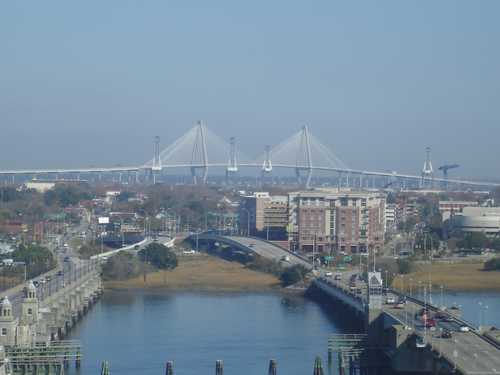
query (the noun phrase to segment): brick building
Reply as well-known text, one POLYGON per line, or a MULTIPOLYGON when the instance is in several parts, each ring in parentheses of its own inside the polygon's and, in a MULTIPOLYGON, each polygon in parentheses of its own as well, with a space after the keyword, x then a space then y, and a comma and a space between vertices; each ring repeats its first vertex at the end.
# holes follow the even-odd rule
POLYGON ((288 231, 291 248, 304 251, 312 251, 315 241, 317 252, 336 250, 349 253, 356 252, 363 252, 372 247, 376 249, 383 247, 385 231, 385 196, 380 194, 360 192, 342 192, 326 190, 309 191, 289 193, 289 220, 288 231))

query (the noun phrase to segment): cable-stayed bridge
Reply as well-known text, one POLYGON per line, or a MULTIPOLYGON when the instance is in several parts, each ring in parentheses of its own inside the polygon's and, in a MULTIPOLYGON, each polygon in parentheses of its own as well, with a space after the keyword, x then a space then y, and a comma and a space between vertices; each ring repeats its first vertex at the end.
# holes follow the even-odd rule
POLYGON ((189 169, 193 178, 194 183, 206 181, 209 168, 225 168, 227 178, 239 172, 241 168, 258 168, 263 176, 270 175, 274 169, 292 169, 299 183, 309 188, 314 171, 336 173, 340 182, 344 176, 349 186, 349 177, 352 185, 364 187, 367 178, 383 178, 391 184, 398 182, 402 185, 406 182, 423 186, 429 186, 435 183, 482 187, 498 187, 500 183, 469 180, 437 178, 425 171, 420 175, 402 174, 395 172, 359 170, 350 168, 327 147, 309 131, 307 126, 275 146, 265 145, 263 153, 256 158, 248 157, 239 151, 234 137, 227 141, 211 131, 203 122, 199 121, 194 127, 161 151, 159 137, 155 137, 153 158, 143 164, 132 166, 77 168, 34 169, 14 170, 0 170, 0 176, 33 175, 83 174, 102 173, 133 173, 137 174, 141 172, 149 175, 154 179, 165 170, 177 168, 189 169))

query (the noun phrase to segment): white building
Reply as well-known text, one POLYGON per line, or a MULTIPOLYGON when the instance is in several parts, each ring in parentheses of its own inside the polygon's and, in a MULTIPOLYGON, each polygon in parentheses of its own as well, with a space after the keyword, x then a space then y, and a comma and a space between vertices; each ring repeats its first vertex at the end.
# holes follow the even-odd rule
POLYGON ((385 231, 390 231, 395 229, 397 224, 397 205, 393 203, 387 203, 385 207, 385 231))
POLYGON ((481 232, 489 236, 492 236, 500 234, 500 207, 464 207, 461 213, 454 215, 452 221, 454 227, 465 232, 481 232))
POLYGON ((447 220, 454 214, 461 213, 465 207, 476 207, 479 205, 477 201, 443 201, 439 200, 439 210, 442 216, 443 221, 447 220))

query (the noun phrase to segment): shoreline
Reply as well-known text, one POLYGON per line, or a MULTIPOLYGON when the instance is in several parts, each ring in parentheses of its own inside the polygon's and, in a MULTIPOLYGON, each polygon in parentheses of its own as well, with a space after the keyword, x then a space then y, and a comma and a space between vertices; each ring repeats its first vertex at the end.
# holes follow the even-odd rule
POLYGON ((179 292, 233 293, 250 292, 283 292, 290 293, 295 290, 282 287, 280 281, 276 276, 261 272, 252 270, 237 262, 232 262, 213 256, 205 254, 179 257, 179 265, 173 270, 160 270, 146 274, 146 281, 143 274, 126 280, 109 280, 103 282, 104 288, 110 290, 151 290, 179 292))

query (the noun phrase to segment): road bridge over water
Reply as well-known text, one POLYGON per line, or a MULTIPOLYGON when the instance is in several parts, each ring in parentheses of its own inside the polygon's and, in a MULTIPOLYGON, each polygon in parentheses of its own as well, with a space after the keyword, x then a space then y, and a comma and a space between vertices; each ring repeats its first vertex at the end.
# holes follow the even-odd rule
MULTIPOLYGON (((342 272, 339 280, 327 275, 326 271, 319 268, 313 281, 313 287, 321 291, 322 296, 335 302, 336 308, 345 309, 349 315, 362 321, 367 335, 362 347, 356 348, 358 354, 366 348, 377 348, 390 363, 392 368, 402 373, 419 372, 433 374, 447 374, 456 373, 466 375, 500 374, 500 345, 478 331, 476 327, 450 312, 440 311, 437 307, 393 290, 384 290, 381 275, 377 272, 369 273, 368 282, 362 281, 354 271, 342 272), (424 307, 428 310, 430 315, 439 311, 442 317, 432 330, 424 328, 424 322, 419 314, 424 307), (407 300, 404 304, 384 303, 391 297, 397 300, 407 300), (445 331, 451 332, 451 338, 446 338, 441 335, 445 331), (356 280, 356 288, 352 288, 352 279, 356 280), (467 331, 462 331, 460 327, 466 327, 467 331)), ((290 265, 300 264, 311 270, 312 266, 307 259, 264 240, 250 237, 228 236, 206 233, 190 236, 190 241, 209 241, 230 246, 240 251, 257 254, 270 260, 281 261, 286 258, 288 262, 281 263, 290 265)))
POLYGON ((80 361, 79 344, 71 342, 62 342, 71 328, 84 316, 102 292, 100 274, 100 268, 98 262, 75 259, 73 264, 66 264, 37 278, 36 285, 31 279, 23 286, 19 286, 3 292, 0 304, 0 344, 3 349, 0 353, 0 372, 11 370, 15 373, 25 373, 29 371, 34 371, 38 368, 45 368, 44 371, 60 373, 70 359, 74 359, 78 368, 80 361), (6 366, 12 367, 7 370, 6 366))
POLYGON ((223 169, 228 180, 242 169, 246 168, 259 169, 263 177, 270 175, 276 169, 286 169, 294 171, 298 183, 310 187, 313 171, 336 176, 339 186, 362 188, 375 187, 377 179, 379 186, 390 186, 411 187, 441 185, 445 187, 452 186, 484 188, 499 187, 500 183, 492 181, 477 181, 469 179, 450 179, 446 176, 440 179, 426 169, 420 174, 410 174, 400 173, 391 169, 377 171, 351 168, 309 131, 307 126, 275 146, 263 145, 264 152, 256 158, 248 157, 237 150, 235 137, 231 138, 229 142, 210 131, 203 123, 199 123, 164 149, 160 151, 159 138, 155 137, 153 158, 145 163, 125 166, 78 168, 44 168, 6 169, 0 170, 0 177, 8 181, 15 181, 16 176, 44 177, 54 179, 61 175, 71 175, 78 179, 82 176, 97 176, 97 180, 104 174, 117 174, 121 180, 122 176, 137 182, 142 178, 153 181, 165 171, 175 169, 188 169, 191 173, 194 182, 206 181, 209 169, 223 169))
MULTIPOLYGON (((441 311, 435 306, 395 291, 378 294, 378 290, 382 290, 381 278, 378 274, 378 285, 374 288, 370 282, 361 290, 365 291, 360 294, 351 290, 349 285, 350 275, 349 273, 340 280, 322 276, 314 280, 313 284, 327 296, 338 302, 364 321, 368 336, 366 345, 379 347, 391 362, 392 368, 402 373, 414 371, 433 374, 447 374, 451 373, 468 374, 500 374, 500 345, 478 331, 476 327, 449 312, 441 311), (424 326, 425 321, 420 314, 425 307, 430 315, 439 312, 440 317, 434 328, 424 326), (386 299, 391 297, 397 300, 406 300, 406 303, 385 303, 386 299), (451 332, 451 337, 442 336, 444 331, 451 332)), ((371 279, 377 273, 369 273, 371 279)))

